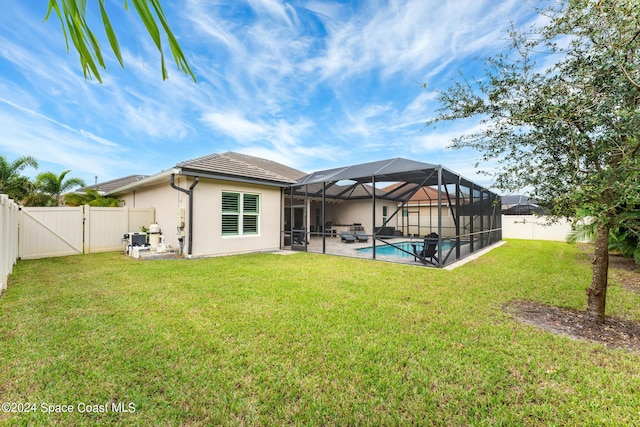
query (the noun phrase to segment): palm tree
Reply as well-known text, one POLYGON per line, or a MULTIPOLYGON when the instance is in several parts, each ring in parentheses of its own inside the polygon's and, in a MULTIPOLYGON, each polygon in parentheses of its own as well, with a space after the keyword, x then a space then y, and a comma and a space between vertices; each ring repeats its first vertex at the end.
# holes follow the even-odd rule
POLYGON ((120 199, 101 196, 98 191, 94 189, 86 189, 84 193, 71 193, 65 196, 65 204, 68 206, 76 206, 87 205, 99 207, 116 207, 120 206, 120 199))
POLYGON ((33 156, 23 156, 18 158, 12 162, 9 162, 4 155, 0 155, 0 194, 6 194, 11 198, 19 202, 29 194, 33 189, 33 184, 28 178, 21 175, 20 172, 29 166, 38 169, 38 162, 33 156))
POLYGON ((65 170, 59 176, 52 172, 43 172, 36 177, 35 184, 36 188, 42 193, 51 197, 51 199, 55 202, 54 206, 59 206, 61 197, 63 193, 75 187, 81 186, 85 186, 85 182, 79 178, 70 178, 65 180, 66 175, 70 172, 70 170, 65 170))
MULTIPOLYGON (((640 218, 630 218, 626 223, 620 226, 610 229, 608 241, 608 251, 617 252, 626 258, 633 258, 636 263, 640 265, 640 218)), ((584 241, 594 241, 595 238, 597 225, 595 221, 588 223, 580 223, 572 225, 572 230, 567 237, 567 242, 573 244, 584 241)))
POLYGON ((55 199, 51 195, 38 191, 32 192, 22 200, 22 205, 26 207, 55 207, 56 205, 55 199))

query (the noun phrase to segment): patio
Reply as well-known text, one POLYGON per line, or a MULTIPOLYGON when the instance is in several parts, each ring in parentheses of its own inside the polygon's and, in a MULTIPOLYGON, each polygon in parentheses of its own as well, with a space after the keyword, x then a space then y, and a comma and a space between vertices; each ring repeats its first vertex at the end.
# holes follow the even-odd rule
POLYGON ((285 191, 282 237, 282 247, 313 252, 382 260, 407 264, 424 265, 413 257, 413 244, 422 246, 424 236, 435 236, 438 246, 443 246, 435 261, 437 268, 451 264, 500 241, 502 237, 498 195, 439 165, 435 165, 399 158, 316 172, 301 179, 285 191), (342 231, 367 233, 370 241, 349 243, 342 241, 339 236, 342 231), (386 253, 389 245, 397 246, 404 243, 396 255, 386 253), (361 248, 375 246, 377 250, 365 251, 361 248), (300 245, 303 234, 308 242, 300 245))
MULTIPOLYGON (((311 253, 326 254, 367 259, 373 259, 373 241, 370 236, 368 242, 360 242, 358 241, 350 243, 345 242, 339 237, 326 237, 323 250, 323 240, 321 236, 311 236, 308 240, 306 247, 306 251, 311 253)), ((409 242, 421 247, 423 243, 423 239, 419 238, 403 237, 396 237, 382 240, 379 239, 375 241, 376 251, 375 260, 420 266, 424 266, 421 262, 409 254, 400 252, 400 254, 387 254, 396 246, 405 247, 409 252, 413 252, 409 242)), ((446 261, 443 258, 443 264, 448 265, 456 262, 455 249, 455 245, 453 248, 446 246, 444 251, 438 251, 438 258, 442 252, 445 258, 451 249, 451 254, 446 261)), ((466 258, 469 254, 469 244, 462 243, 460 246, 460 258, 466 258)), ((293 245, 292 250, 305 251, 305 245, 293 245)), ((447 239, 443 239, 443 245, 449 243, 447 239)), ((436 265, 426 264, 430 267, 436 267, 436 265)))

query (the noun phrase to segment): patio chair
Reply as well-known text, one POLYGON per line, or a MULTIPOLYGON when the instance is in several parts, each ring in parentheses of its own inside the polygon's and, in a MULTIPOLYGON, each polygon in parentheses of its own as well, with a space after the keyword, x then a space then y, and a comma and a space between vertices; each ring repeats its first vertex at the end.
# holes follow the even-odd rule
POLYGON ((437 233, 433 232, 426 236, 425 235, 424 241, 422 247, 412 244, 414 256, 414 261, 420 260, 426 266, 428 262, 436 266, 439 262, 439 259, 435 256, 438 251, 438 243, 439 237, 437 233))
POLYGON ((350 232, 342 231, 344 232, 340 232, 341 240, 346 243, 352 243, 356 241, 356 237, 350 232))
POLYGON ((294 230, 293 233, 293 243, 302 245, 307 244, 309 243, 307 239, 306 238, 306 228, 303 227, 298 230, 294 230))
POLYGON ((368 236, 365 232, 364 230, 357 230, 354 232, 354 236, 358 242, 367 242, 368 240, 368 236))

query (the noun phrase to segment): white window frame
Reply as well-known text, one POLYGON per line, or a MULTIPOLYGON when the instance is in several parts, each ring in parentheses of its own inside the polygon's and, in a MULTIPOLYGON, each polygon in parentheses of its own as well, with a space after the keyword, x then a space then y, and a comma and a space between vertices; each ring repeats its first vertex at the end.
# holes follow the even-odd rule
POLYGON ((222 237, 231 237, 258 236, 260 232, 260 194, 237 191, 231 191, 223 190, 221 196, 221 233, 222 237), (254 218, 252 222, 255 222, 255 226, 248 230, 245 229, 245 223, 250 226, 248 218, 254 218), (250 198, 254 198, 255 210, 248 210, 248 203, 251 203, 250 198), (229 196, 237 196, 236 206, 231 206, 229 196), (225 227, 231 226, 235 228, 235 231, 225 231, 225 227), (233 218, 236 219, 235 224, 228 221, 233 218), (225 203, 225 196, 227 196, 227 200, 225 203))

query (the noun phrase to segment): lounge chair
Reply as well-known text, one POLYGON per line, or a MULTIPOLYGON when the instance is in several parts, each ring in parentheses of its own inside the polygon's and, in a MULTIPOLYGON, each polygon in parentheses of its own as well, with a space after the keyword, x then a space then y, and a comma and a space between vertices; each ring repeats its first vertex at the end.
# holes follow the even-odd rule
POLYGON ((354 236, 357 240, 359 242, 367 242, 368 240, 368 236, 365 232, 364 230, 358 230, 354 232, 354 236))
POLYGON ((425 266, 428 262, 436 266, 439 262, 439 259, 435 256, 438 251, 438 243, 439 237, 437 233, 433 232, 426 236, 425 235, 424 241, 422 247, 412 244, 414 256, 414 260, 420 260, 425 266))
POLYGON ((356 238, 351 232, 347 232, 345 231, 340 233, 341 239, 343 242, 348 243, 352 243, 356 241, 356 238))

